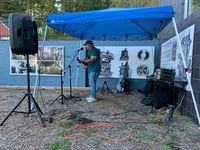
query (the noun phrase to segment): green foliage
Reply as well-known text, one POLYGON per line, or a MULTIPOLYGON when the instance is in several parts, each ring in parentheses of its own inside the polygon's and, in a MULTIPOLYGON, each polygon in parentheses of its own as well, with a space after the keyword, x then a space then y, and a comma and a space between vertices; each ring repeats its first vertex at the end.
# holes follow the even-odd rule
MULTIPOLYGON (((38 30, 39 38, 41 41, 44 32, 46 19, 48 14, 52 13, 56 13, 58 11, 56 6, 55 5, 55 0, 47 0, 43 1, 41 0, 4 0, 1 2, 0 9, 0 17, 7 18, 10 12, 11 13, 17 13, 15 12, 25 13, 33 16, 36 18, 38 26, 38 30)), ((57 38, 62 37, 60 31, 58 34, 54 29, 53 34, 53 36, 54 38, 59 37, 57 38)), ((49 37, 53 39, 51 36, 49 37)))
POLYGON ((40 19, 45 20, 48 14, 51 13, 57 12, 57 8, 55 6, 55 0, 47 0, 43 1, 39 0, 3 0, 2 5, 0 5, 0 16, 4 17, 8 17, 8 15, 9 13, 18 12, 26 13, 30 15, 32 15, 38 19, 40 19))
POLYGON ((138 131, 139 130, 143 130, 144 128, 144 127, 142 124, 138 123, 131 123, 133 124, 128 123, 124 122, 126 123, 121 123, 121 124, 120 128, 123 129, 128 129, 130 127, 134 128, 133 129, 138 131))
POLYGON ((129 125, 128 123, 122 123, 121 125, 121 129, 128 129, 129 125))
MULTIPOLYGON (((11 13, 16 12, 20 12, 28 14, 33 16, 36 18, 38 25, 38 32, 39 40, 42 40, 43 38, 45 28, 45 24, 46 20, 48 14, 52 13, 67 12, 76 12, 92 10, 103 9, 111 7, 131 7, 146 6, 150 6, 158 4, 158 0, 44 0, 1 0, 0 3, 0 17, 7 18, 10 12, 11 13)), ((70 36, 55 30, 51 28, 49 28, 47 36, 48 41, 49 40, 76 40, 76 38, 70 36)), ((198 1, 200 0, 195 0, 198 1)))
POLYGON ((160 121, 154 117, 152 117, 148 119, 148 122, 154 124, 160 124, 161 121, 160 121))
POLYGON ((69 141, 65 140, 63 141, 54 141, 49 144, 49 150, 65 150, 69 149, 70 143, 69 141))
POLYGON ((162 146, 162 150, 171 150, 171 148, 169 144, 168 143, 164 143, 162 146))
POLYGON ((135 134, 135 138, 143 141, 157 141, 158 139, 157 140, 156 136, 144 133, 143 131, 136 131, 135 134))
POLYGON ((60 0, 62 1, 58 2, 60 4, 61 8, 60 12, 77 12, 91 10, 95 10, 99 9, 108 8, 110 5, 111 1, 109 0, 60 0))
POLYGON ((90 129, 81 130, 81 134, 88 135, 90 135, 97 132, 96 131, 95 129, 88 128, 90 129))
POLYGON ((112 0, 111 7, 141 7, 150 6, 154 6, 158 5, 159 0, 112 0))
POLYGON ((71 120, 64 120, 60 122, 59 126, 63 128, 70 128, 74 127, 77 123, 75 121, 71 120))
POLYGON ((170 137, 169 139, 166 139, 165 143, 162 144, 162 150, 171 150, 175 148, 176 146, 177 150, 179 146, 180 145, 176 144, 176 140, 173 140, 178 138, 176 137, 172 137, 174 136, 170 137))
POLYGON ((137 123, 135 124, 133 124, 132 128, 138 131, 139 130, 143 130, 144 128, 145 127, 141 124, 137 123))
POLYGON ((59 136, 63 137, 67 134, 68 135, 72 134, 72 131, 60 131, 56 134, 59 136))
POLYGON ((200 0, 193 0, 193 9, 199 8, 200 6, 200 0))

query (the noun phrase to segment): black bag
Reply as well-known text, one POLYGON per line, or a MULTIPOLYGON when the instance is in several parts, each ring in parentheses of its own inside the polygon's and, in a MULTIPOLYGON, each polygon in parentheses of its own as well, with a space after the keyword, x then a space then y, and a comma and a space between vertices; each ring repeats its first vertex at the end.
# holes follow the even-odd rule
POLYGON ((150 94, 142 100, 141 99, 141 103, 145 105, 145 106, 149 106, 152 105, 153 99, 154 97, 152 92, 151 94, 150 94))
POLYGON ((167 107, 170 104, 172 104, 172 99, 171 88, 169 86, 165 85, 164 86, 162 85, 157 85, 157 86, 154 93, 151 93, 142 100, 141 99, 141 103, 145 105, 146 106, 150 106, 153 102, 153 106, 157 109, 159 109, 163 107, 167 107))

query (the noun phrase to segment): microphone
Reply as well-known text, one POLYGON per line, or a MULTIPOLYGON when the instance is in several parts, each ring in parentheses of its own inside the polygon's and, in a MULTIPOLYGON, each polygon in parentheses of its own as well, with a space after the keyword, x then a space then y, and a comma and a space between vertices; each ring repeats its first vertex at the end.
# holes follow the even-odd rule
POLYGON ((76 51, 78 52, 84 50, 84 48, 82 46, 81 48, 76 51))

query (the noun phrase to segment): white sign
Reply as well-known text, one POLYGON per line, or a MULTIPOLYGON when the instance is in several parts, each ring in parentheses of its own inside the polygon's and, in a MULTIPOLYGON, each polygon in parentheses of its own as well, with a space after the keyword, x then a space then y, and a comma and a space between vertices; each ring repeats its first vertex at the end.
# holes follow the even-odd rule
MULTIPOLYGON (((187 79, 184 67, 183 62, 178 44, 177 43, 177 39, 175 35, 174 37, 170 39, 162 44, 161 61, 161 68, 171 69, 175 69, 176 73, 175 75, 175 79, 183 81, 186 81, 187 79)), ((183 31, 179 33, 179 38, 180 36, 181 43, 187 66, 189 73, 190 78, 191 78, 192 64, 193 47, 194 35, 194 24, 183 31)), ((190 90, 188 89, 190 88, 186 87, 187 90, 190 90)))
POLYGON ((120 76, 120 69, 126 67, 128 67, 128 78, 146 79, 146 75, 153 74, 154 66, 154 47, 152 46, 107 46, 105 47, 98 47, 101 51, 101 65, 102 71, 101 69, 100 77, 119 78, 120 76))

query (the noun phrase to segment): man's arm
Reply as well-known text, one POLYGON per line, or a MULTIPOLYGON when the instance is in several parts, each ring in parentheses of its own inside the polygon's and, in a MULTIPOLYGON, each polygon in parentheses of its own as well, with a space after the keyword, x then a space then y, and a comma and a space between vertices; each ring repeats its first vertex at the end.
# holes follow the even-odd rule
POLYGON ((96 61, 97 57, 96 56, 92 56, 90 57, 92 58, 83 60, 83 64, 84 63, 88 64, 93 62, 96 61))

